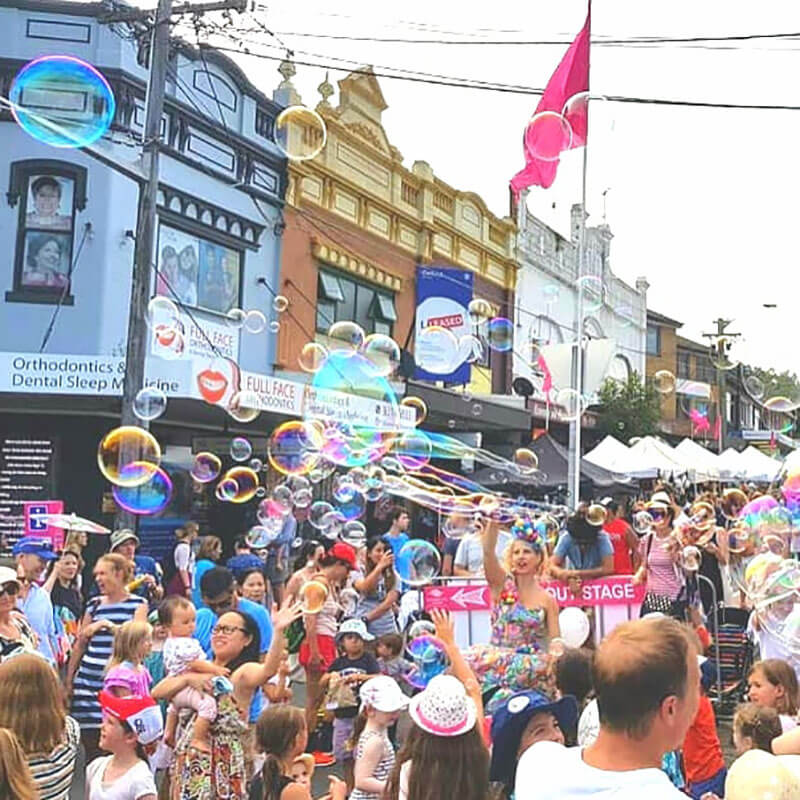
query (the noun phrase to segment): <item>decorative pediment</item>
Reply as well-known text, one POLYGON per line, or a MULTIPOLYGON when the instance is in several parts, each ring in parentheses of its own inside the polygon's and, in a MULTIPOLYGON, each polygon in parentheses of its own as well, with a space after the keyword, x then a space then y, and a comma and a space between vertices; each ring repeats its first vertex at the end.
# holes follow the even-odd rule
POLYGON ((386 152, 386 146, 384 142, 375 130, 363 122, 352 122, 345 125, 346 128, 378 149, 386 152))

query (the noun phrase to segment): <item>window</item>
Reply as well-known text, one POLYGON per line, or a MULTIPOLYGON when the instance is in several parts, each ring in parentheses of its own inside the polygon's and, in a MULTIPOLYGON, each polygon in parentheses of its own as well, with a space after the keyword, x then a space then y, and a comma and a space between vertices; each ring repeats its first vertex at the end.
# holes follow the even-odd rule
POLYGON ((158 262, 156 284, 156 292, 182 304, 221 314, 227 314, 230 310, 239 306, 242 257, 241 251, 230 248, 199 236, 160 223, 158 241, 158 262))
POLYGON ((688 379, 691 379, 690 362, 690 353, 686 351, 677 351, 677 378, 688 379))
POLYGON ((316 321, 316 330, 324 334, 335 321, 355 320, 367 333, 380 333, 391 336, 393 324, 397 319, 393 295, 379 291, 371 286, 357 282, 345 276, 319 269, 316 321))
POLYGON ((646 349, 647 355, 659 356, 661 353, 661 346, 660 327, 656 325, 647 324, 646 349))
POLYGON ((696 355, 696 380, 708 383, 714 383, 716 379, 716 371, 710 360, 708 354, 696 355))
POLYGON ((11 165, 8 201, 12 207, 19 202, 19 213, 17 229, 13 291, 6 294, 6 300, 23 302, 72 304, 71 289, 75 219, 76 211, 84 209, 86 201, 86 168, 64 162, 45 160, 17 161, 11 165))

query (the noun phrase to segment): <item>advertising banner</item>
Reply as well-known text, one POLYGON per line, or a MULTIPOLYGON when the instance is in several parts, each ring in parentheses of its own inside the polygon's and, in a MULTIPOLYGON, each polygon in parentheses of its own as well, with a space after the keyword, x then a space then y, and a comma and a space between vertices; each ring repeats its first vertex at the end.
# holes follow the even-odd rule
POLYGON ((49 500, 45 501, 24 502, 25 536, 32 536, 51 541, 54 550, 62 549, 65 537, 64 529, 52 526, 41 517, 53 514, 62 514, 64 510, 64 503, 60 500, 49 500))
POLYGON ((468 306, 473 297, 473 273, 465 270, 431 267, 418 267, 416 277, 416 311, 415 358, 418 365, 415 374, 415 379, 461 384, 470 382, 470 364, 464 360, 458 361, 453 371, 447 374, 439 374, 427 371, 424 367, 426 360, 436 361, 439 354, 426 352, 424 341, 420 343, 420 335, 425 328, 436 326, 449 330, 457 341, 463 336, 470 334, 472 330, 469 319, 468 306))

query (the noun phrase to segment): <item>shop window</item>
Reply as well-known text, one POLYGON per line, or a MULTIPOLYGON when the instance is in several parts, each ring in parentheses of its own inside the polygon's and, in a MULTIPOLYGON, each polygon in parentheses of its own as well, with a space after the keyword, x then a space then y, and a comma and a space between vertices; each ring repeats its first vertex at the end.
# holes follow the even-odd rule
POLYGON ((155 292, 183 305, 221 314, 227 314, 230 310, 239 306, 242 263, 242 252, 201 236, 164 224, 159 224, 158 249, 158 259, 155 292))
POLYGON ((320 269, 319 273, 316 318, 316 331, 325 334, 333 322, 354 320, 368 333, 380 333, 390 336, 397 318, 393 295, 380 291, 369 285, 355 281, 346 276, 320 269))
POLYGON ((6 300, 16 302, 73 304, 71 281, 74 267, 73 255, 76 214, 86 207, 86 169, 68 162, 35 159, 11 163, 8 196, 9 205, 19 207, 14 263, 13 290, 6 293, 6 300))
POLYGON ((691 379, 690 362, 690 353, 685 351, 678 351, 677 356, 677 377, 683 379, 691 379))
POLYGON ((661 346, 660 327, 656 325, 647 324, 646 341, 646 354, 653 356, 660 356, 661 352, 661 346))

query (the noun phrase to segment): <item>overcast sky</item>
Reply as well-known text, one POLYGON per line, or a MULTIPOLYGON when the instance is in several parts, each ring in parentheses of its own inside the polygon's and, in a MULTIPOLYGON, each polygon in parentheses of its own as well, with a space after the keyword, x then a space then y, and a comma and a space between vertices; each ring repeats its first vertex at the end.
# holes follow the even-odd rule
MULTIPOLYGON (((597 101, 592 103, 588 151, 590 225, 603 221, 602 192, 607 189, 607 220, 613 230, 612 265, 616 274, 631 283, 642 274, 651 282, 648 307, 686 323, 681 333, 697 339, 719 315, 736 320, 730 328, 746 335, 737 351, 744 361, 800 371, 792 330, 798 322, 797 188, 800 177, 800 112, 679 108, 597 101), (777 310, 763 310, 762 303, 778 303, 777 310)), ((373 2, 279 1, 256 13, 303 60, 350 59, 359 63, 408 68, 453 76, 543 88, 567 46, 469 46, 377 43, 298 37, 292 31, 376 37, 571 40, 581 27, 586 11, 585 1, 464 3, 451 0, 414 0, 390 7, 373 2)), ((539 98, 531 96, 437 86, 379 78, 388 106, 383 122, 391 142, 401 151, 408 166, 418 159, 429 162, 438 176, 455 187, 480 193, 495 214, 508 214, 508 179, 522 166, 521 133, 539 98)), ((717 50, 683 46, 614 47, 594 45, 591 54, 592 93, 703 101, 800 105, 800 42, 759 40, 717 50)), ((593 38, 791 33, 800 31, 800 3, 795 1, 683 0, 662 4, 632 0, 601 0, 593 5, 593 38)), ((580 198, 580 150, 563 158, 557 180, 550 190, 533 189, 530 209, 562 233, 568 234, 569 207, 580 198)), ((295 82, 306 104, 315 106, 325 69, 299 66, 295 82)), ((279 79, 274 61, 242 61, 254 84, 270 92, 279 79)), ((333 84, 347 73, 331 70, 333 84)), ((260 42, 276 44, 263 34, 260 42)))

